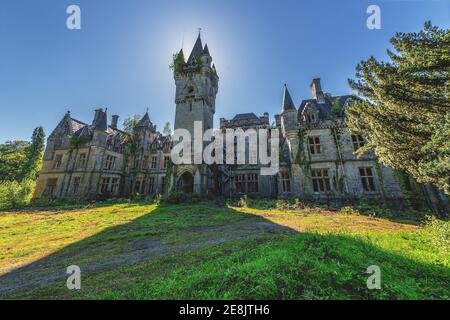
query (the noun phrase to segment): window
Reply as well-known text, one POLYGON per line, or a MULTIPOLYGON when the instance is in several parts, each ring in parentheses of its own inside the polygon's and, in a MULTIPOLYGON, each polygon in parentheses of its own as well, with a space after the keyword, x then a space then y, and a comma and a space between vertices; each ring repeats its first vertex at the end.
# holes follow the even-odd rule
POLYGON ((118 178, 112 178, 111 189, 111 193, 113 194, 117 194, 117 193, 119 189, 119 183, 120 179, 118 178))
POLYGON ((148 156, 144 156, 143 162, 142 165, 142 169, 146 170, 147 169, 148 169, 149 162, 149 158, 148 156))
POLYGON ((190 103, 189 106, 189 112, 192 112, 192 103, 190 103))
POLYGON ((245 193, 245 175, 237 175, 235 178, 235 182, 236 192, 239 193, 245 193))
POLYGON ((78 194, 80 185, 81 179, 80 177, 74 177, 73 182, 73 189, 72 187, 73 194, 78 194))
POLYGON ((328 173, 328 169, 312 169, 311 172, 312 181, 313 185, 313 191, 316 192, 328 192, 331 190, 330 185, 330 179, 328 173))
POLYGON ((170 156, 164 156, 163 168, 166 169, 167 169, 170 159, 170 156))
POLYGON ((149 180, 148 189, 148 193, 153 194, 155 190, 155 177, 150 177, 149 180))
POLYGON ((308 138, 309 146, 310 153, 313 155, 319 154, 322 152, 321 147, 320 141, 320 137, 316 136, 317 137, 310 137, 308 138))
POLYGON ((54 165, 54 169, 59 169, 61 167, 62 163, 62 155, 60 154, 56 155, 55 156, 54 165))
POLYGON ((109 155, 107 155, 104 169, 107 170, 113 170, 115 167, 115 163, 116 157, 109 155))
POLYGON ((157 157, 155 156, 153 156, 151 162, 151 169, 156 169, 157 167, 157 157))
POLYGON ((101 182, 100 191, 103 195, 104 194, 109 192, 110 179, 109 177, 107 178, 102 178, 101 182))
POLYGON ((359 168, 359 172, 364 191, 368 192, 372 192, 376 191, 375 185, 374 182, 374 178, 373 173, 371 168, 359 168))
POLYGON ((140 157, 139 155, 135 157, 133 165, 133 168, 139 168, 140 162, 140 157))
POLYGON ((283 193, 287 193, 291 192, 290 177, 290 176, 289 172, 283 172, 281 173, 282 191, 283 193))
POLYGON ((363 137, 360 135, 351 135, 354 151, 356 151, 360 148, 365 145, 365 141, 363 137))
POLYGON ((235 180, 236 193, 257 193, 258 191, 258 174, 248 173, 250 174, 244 174, 236 175, 235 180))
POLYGON ((80 155, 79 153, 77 164, 77 168, 83 168, 85 166, 86 162, 86 155, 87 157, 86 153, 81 153, 80 155))
POLYGON ((313 113, 309 113, 306 115, 306 119, 307 123, 314 123, 315 121, 315 114, 313 113))
POLYGON ((47 181, 46 187, 44 193, 45 195, 50 196, 54 195, 55 190, 56 192, 57 179, 55 178, 49 178, 47 181))
POLYGON ((139 180, 138 179, 135 183, 134 187, 134 191, 135 193, 139 193, 141 188, 141 181, 139 180))
POLYGON ((258 175, 256 174, 247 174, 247 192, 252 193, 254 193, 258 192, 258 175))

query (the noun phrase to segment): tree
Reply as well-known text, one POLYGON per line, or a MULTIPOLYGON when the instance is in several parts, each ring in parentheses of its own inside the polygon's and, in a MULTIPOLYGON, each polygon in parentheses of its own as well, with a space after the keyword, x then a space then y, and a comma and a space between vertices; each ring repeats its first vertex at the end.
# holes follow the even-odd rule
POLYGON ((45 142, 45 135, 44 131, 42 127, 37 127, 33 132, 31 140, 31 144, 27 151, 27 158, 24 164, 21 176, 21 180, 27 178, 34 180, 36 179, 42 166, 42 161, 44 152, 45 142))
POLYGON ((137 126, 139 122, 140 118, 138 115, 135 115, 135 116, 125 119, 123 123, 123 131, 124 131, 129 134, 132 135, 134 134, 137 126))
POLYGON ((0 181, 6 181, 19 180, 23 169, 23 165, 27 158, 27 151, 30 146, 30 142, 17 140, 15 141, 8 141, 3 144, 0 144, 0 181))
POLYGON ((432 26, 430 22, 426 22, 423 30, 417 33, 398 33, 390 40, 396 52, 388 51, 391 62, 379 62, 373 57, 358 64, 356 68, 356 80, 349 80, 350 86, 359 93, 360 99, 347 109, 347 122, 351 132, 365 136, 369 143, 358 151, 358 155, 372 149, 384 165, 407 172, 416 178, 418 182, 433 184, 450 195, 450 81, 449 77, 450 65, 450 31, 432 26))
POLYGON ((163 133, 166 135, 171 135, 172 133, 171 125, 170 122, 166 122, 165 127, 164 125, 163 133))

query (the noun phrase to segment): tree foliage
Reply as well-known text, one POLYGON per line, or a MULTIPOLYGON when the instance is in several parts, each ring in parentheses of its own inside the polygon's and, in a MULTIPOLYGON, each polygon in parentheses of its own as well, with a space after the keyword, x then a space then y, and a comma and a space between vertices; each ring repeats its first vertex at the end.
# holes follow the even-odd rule
POLYGON ((41 170, 45 144, 45 135, 44 131, 42 127, 37 127, 34 131, 31 140, 31 144, 27 151, 27 157, 22 170, 21 180, 27 178, 33 180, 37 179, 40 170, 41 170))
POLYGON ((420 183, 430 183, 450 194, 450 82, 449 76, 450 66, 450 30, 432 26, 430 22, 426 22, 423 30, 417 33, 398 33, 390 40, 396 52, 388 51, 391 62, 381 62, 372 57, 358 64, 356 70, 356 80, 349 80, 350 86, 359 93, 360 99, 347 109, 347 123, 353 133, 365 135, 369 143, 358 151, 359 155, 369 150, 374 150, 382 163, 392 168, 403 170, 415 177, 420 183))
POLYGON ((26 162, 28 150, 30 146, 30 142, 17 140, 15 141, 8 141, 4 144, 0 144, 0 181, 10 181, 14 180, 19 179, 22 174, 23 168, 24 163, 26 162))
POLYGON ((172 133, 171 125, 170 122, 166 122, 165 127, 164 125, 163 133, 166 135, 171 135, 172 133))

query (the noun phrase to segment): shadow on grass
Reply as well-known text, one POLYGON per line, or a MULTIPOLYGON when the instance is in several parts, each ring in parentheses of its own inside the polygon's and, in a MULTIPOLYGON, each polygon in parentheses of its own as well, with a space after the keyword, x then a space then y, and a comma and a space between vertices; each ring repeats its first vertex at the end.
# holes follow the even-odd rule
MULTIPOLYGON (((251 209, 264 210, 270 210, 274 209, 284 211, 292 211, 302 213, 319 213, 323 210, 334 212, 350 212, 353 214, 359 214, 365 216, 370 216, 385 219, 392 222, 415 225, 419 225, 423 223, 425 219, 425 211, 391 209, 381 204, 371 204, 354 202, 340 203, 320 203, 316 201, 295 201, 295 199, 284 200, 268 199, 247 199, 247 207, 251 209)), ((234 205, 238 205, 237 201, 234 205)))
POLYGON ((310 233, 299 233, 295 230, 255 215, 238 212, 230 208, 202 204, 198 205, 161 205, 155 210, 126 224, 111 227, 95 235, 69 245, 46 257, 14 270, 0 277, 0 298, 17 297, 46 298, 71 297, 70 290, 60 293, 67 280, 66 268, 71 265, 80 265, 83 281, 103 277, 109 272, 114 273, 109 282, 103 283, 101 288, 84 287, 72 296, 78 298, 101 294, 119 285, 125 290, 116 292, 112 297, 129 298, 172 298, 177 299, 210 297, 215 298, 259 299, 316 298, 442 298, 450 284, 448 268, 431 263, 423 263, 386 251, 358 238, 341 235, 322 235, 310 233), (365 270, 372 264, 378 265, 389 273, 382 276, 390 281, 383 289, 376 292, 367 290, 365 270), (133 274, 133 283, 127 284, 127 272, 140 263, 153 264, 152 273, 133 274), (173 264, 166 262, 165 257, 179 257, 184 261, 172 271, 173 264), (133 292, 142 292, 135 297, 126 293, 137 285, 133 292), (145 285, 152 287, 156 284, 160 285, 150 291, 158 294, 149 294, 145 285), (60 288, 54 293, 44 288, 60 288), (259 291, 249 290, 254 287, 263 288, 259 291), (116 270, 124 271, 116 278, 116 270), (176 290, 172 287, 167 287, 167 283, 172 283, 176 290), (197 254, 194 260, 189 253, 197 254), (228 245, 230 250, 221 250, 228 245), (217 254, 210 253, 217 249, 217 254))

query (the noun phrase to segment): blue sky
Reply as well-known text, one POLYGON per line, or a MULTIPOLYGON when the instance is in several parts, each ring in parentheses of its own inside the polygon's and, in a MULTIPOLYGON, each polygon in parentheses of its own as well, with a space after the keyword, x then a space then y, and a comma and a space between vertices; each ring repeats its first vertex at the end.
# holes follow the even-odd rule
POLYGON ((142 115, 148 107, 151 119, 161 129, 166 121, 174 122, 175 109, 173 76, 169 67, 173 53, 177 52, 184 43, 184 52, 190 52, 200 26, 203 40, 208 45, 220 77, 215 119, 216 127, 220 117, 231 118, 237 113, 253 112, 259 115, 266 111, 272 116, 280 110, 283 83, 287 83, 296 105, 311 95, 309 87, 312 78, 321 77, 323 89, 335 95, 350 93, 346 79, 354 76, 355 64, 372 55, 380 59, 386 59, 389 38, 397 31, 418 31, 426 19, 441 27, 449 27, 450 9, 448 0, 331 0, 327 1, 285 0, 200 0, 196 1, 102 0, 2 0, 0 6, 0 143, 11 139, 29 139, 34 127, 42 125, 48 135, 68 109, 74 117, 91 123, 95 107, 107 107, 109 114, 119 114, 122 119, 137 114, 142 115), (66 8, 73 3, 81 7, 82 30, 67 30, 66 25, 66 8), (381 7, 382 30, 370 30, 366 28, 367 8, 371 3, 381 7))

